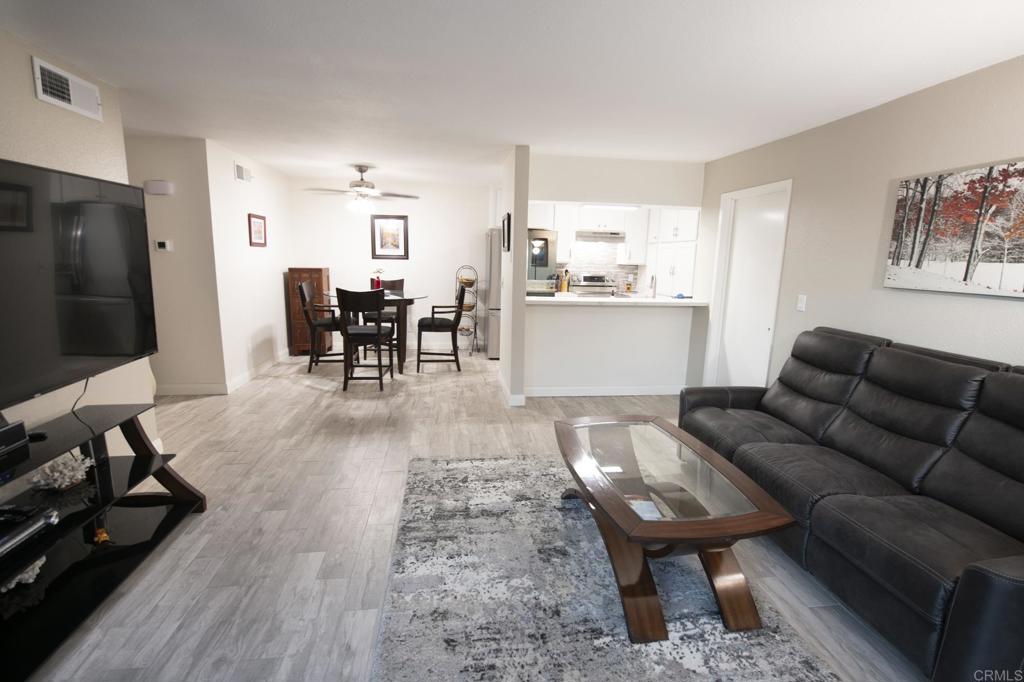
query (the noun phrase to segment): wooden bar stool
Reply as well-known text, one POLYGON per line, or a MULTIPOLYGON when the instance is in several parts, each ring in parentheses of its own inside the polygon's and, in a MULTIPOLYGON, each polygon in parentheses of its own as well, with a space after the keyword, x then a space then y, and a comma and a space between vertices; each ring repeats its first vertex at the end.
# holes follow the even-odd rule
POLYGON ((462 317, 466 291, 466 286, 460 285, 457 297, 457 303, 453 306, 432 306, 432 313, 431 317, 420 318, 418 325, 417 364, 417 372, 420 372, 421 363, 444 362, 455 362, 458 371, 461 371, 457 341, 458 327, 462 317), (422 350, 423 332, 450 333, 452 346, 452 352, 430 352, 422 350), (438 317, 438 314, 450 314, 454 312, 454 318, 438 317), (422 356, 438 356, 445 359, 422 359, 422 356))

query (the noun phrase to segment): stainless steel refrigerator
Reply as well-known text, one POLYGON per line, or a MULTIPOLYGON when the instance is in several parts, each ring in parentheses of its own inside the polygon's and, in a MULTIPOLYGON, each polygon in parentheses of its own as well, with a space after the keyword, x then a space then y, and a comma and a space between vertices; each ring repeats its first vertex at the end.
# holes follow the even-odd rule
POLYGON ((498 359, 500 342, 501 286, 502 237, 500 228, 488 229, 488 247, 486 305, 486 332, 487 358, 492 359, 498 359))

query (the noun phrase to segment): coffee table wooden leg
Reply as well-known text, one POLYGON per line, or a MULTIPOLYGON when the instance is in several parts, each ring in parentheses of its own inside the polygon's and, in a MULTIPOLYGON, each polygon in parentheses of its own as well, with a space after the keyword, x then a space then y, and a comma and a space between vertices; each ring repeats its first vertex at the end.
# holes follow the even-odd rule
POLYGON ((699 557, 706 573, 717 601, 725 627, 730 630, 750 630, 760 628, 762 624, 745 576, 732 550, 727 548, 720 550, 707 550, 699 552, 699 557))
POLYGON ((626 536, 599 507, 591 510, 603 538, 617 581, 630 640, 635 643, 659 641, 668 639, 667 629, 657 590, 641 545, 629 542, 626 536))

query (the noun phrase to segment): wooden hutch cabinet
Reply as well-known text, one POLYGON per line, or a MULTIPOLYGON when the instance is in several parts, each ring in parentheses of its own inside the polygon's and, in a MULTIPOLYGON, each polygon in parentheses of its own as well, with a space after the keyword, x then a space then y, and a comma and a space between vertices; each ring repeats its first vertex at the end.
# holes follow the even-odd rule
MULTIPOLYGON (((308 327, 303 316, 297 287, 300 282, 306 280, 312 281, 317 295, 316 303, 326 305, 332 301, 323 294, 333 293, 330 286, 329 268, 289 268, 287 275, 287 322, 289 351, 290 355, 308 355, 310 348, 310 341, 308 327)), ((329 352, 332 348, 332 335, 324 332, 324 344, 321 352, 329 352)))

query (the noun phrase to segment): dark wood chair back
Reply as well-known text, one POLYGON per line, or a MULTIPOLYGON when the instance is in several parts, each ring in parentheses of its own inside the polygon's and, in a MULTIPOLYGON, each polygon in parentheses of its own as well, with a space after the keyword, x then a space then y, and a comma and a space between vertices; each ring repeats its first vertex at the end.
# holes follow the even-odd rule
MULTIPOLYGON (((381 288, 387 291, 404 291, 404 278, 400 279, 386 280, 381 279, 381 288)), ((375 285, 375 278, 370 278, 370 288, 373 289, 375 285)))
POLYGON ((462 318, 466 292, 466 287, 463 285, 459 285, 459 290, 457 295, 456 308, 454 319, 454 326, 457 331, 462 318))
POLYGON ((316 297, 316 293, 314 285, 311 280, 301 280, 297 286, 303 316, 308 326, 312 329, 314 322, 314 317, 312 306, 316 297))
MULTIPOLYGON (((337 288, 337 297, 343 320, 349 320, 358 319, 359 315, 368 312, 374 312, 378 313, 374 321, 379 336, 381 331, 381 313, 384 307, 385 289, 376 289, 368 291, 353 291, 337 288)), ((348 323, 343 326, 343 334, 347 335, 348 323)))

